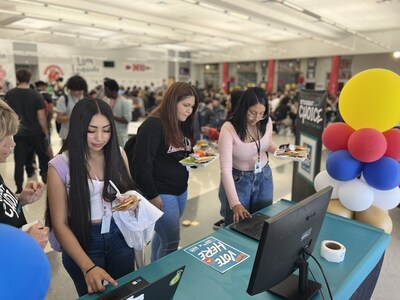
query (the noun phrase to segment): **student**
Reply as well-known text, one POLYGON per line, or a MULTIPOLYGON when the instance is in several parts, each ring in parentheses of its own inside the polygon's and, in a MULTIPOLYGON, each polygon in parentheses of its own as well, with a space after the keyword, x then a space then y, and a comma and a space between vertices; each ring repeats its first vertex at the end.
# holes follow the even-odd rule
POLYGON ((61 94, 57 101, 56 112, 57 110, 56 122, 61 124, 59 132, 60 137, 64 141, 68 135, 70 120, 70 116, 73 109, 76 104, 79 100, 83 99, 85 93, 87 93, 87 88, 88 88, 86 80, 82 76, 74 75, 67 80, 66 86, 68 93, 61 94))
POLYGON ((241 219, 248 217, 253 213, 271 204, 273 199, 273 187, 272 174, 268 159, 267 152, 273 153, 277 148, 276 144, 272 141, 272 122, 268 114, 268 97, 263 89, 257 87, 250 88, 245 91, 233 113, 222 127, 219 139, 219 144, 221 175, 223 185, 224 193, 218 193, 221 198, 225 193, 227 206, 225 212, 225 224, 229 224, 233 222, 237 222, 241 219))
MULTIPOLYGON (((44 186, 43 182, 29 181, 20 194, 13 194, 4 182, 2 177, 0 174, 0 223, 6 224, 20 228, 27 223, 22 208, 22 206, 36 202, 41 198, 43 192, 44 186)), ((18 116, 4 101, 0 100, 0 163, 5 163, 12 150, 16 145, 13 139, 13 135, 17 133, 19 125, 18 116)), ((46 246, 48 241, 48 228, 39 223, 37 223, 29 227, 26 232, 38 242, 43 249, 46 246)))
MULTIPOLYGON (((51 221, 56 237, 63 249, 62 256, 63 265, 73 280, 79 296, 104 290, 103 281, 106 280, 113 285, 117 285, 116 279, 134 271, 134 251, 126 243, 112 216, 111 203, 115 198, 115 192, 109 184, 109 180, 113 181, 122 193, 137 188, 130 176, 125 152, 118 145, 116 130, 111 108, 103 100, 86 98, 77 102, 71 114, 70 126, 67 138, 60 151, 49 163, 48 197, 51 221)), ((119 202, 132 201, 132 195, 123 199, 115 199, 119 202)), ((136 204, 127 209, 134 209, 138 206, 136 204)))
POLYGON ((17 87, 7 92, 5 99, 8 104, 17 114, 21 121, 21 125, 18 129, 18 131, 14 138, 16 145, 14 151, 14 160, 15 162, 14 177, 17 189, 16 192, 17 194, 21 193, 24 180, 24 166, 27 160, 31 148, 35 151, 39 159, 40 174, 44 183, 47 181, 47 171, 49 158, 47 152, 47 146, 49 139, 49 132, 47 127, 47 123, 45 111, 45 103, 41 95, 30 88, 30 84, 32 73, 26 69, 19 69, 16 74, 18 85, 17 87))
POLYGON ((187 200, 188 170, 178 162, 188 156, 194 144, 194 120, 199 100, 196 90, 187 83, 178 82, 171 85, 167 91, 161 103, 149 116, 140 127, 137 134, 132 163, 134 167, 133 175, 145 197, 158 208, 163 210, 164 214, 157 222, 155 228, 156 233, 153 239, 151 260, 154 261, 177 250, 180 238, 180 218, 184 210, 187 200))

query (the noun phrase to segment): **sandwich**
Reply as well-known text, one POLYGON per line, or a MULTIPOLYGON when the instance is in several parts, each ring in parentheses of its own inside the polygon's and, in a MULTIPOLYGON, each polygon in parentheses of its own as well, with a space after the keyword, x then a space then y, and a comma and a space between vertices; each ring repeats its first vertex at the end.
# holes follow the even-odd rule
POLYGON ((132 207, 137 204, 140 200, 137 196, 133 196, 133 197, 130 201, 124 202, 120 204, 113 207, 112 208, 113 211, 123 211, 128 209, 132 207))

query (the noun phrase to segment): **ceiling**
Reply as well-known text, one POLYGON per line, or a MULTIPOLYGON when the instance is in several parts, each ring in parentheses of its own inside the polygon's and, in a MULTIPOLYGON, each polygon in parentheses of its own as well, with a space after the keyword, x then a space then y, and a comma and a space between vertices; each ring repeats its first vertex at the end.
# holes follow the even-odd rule
MULTIPOLYGON (((103 49, 136 49, 149 50, 154 60, 154 51, 165 53, 165 49, 191 53, 189 60, 194 63, 242 61, 358 54, 367 53, 386 53, 400 50, 400 0, 235 0, 120 0, 112 2, 104 0, 52 0, 46 1, 0 0, 0 39, 18 40, 32 42, 61 44, 84 48, 103 49)), ((187 60, 189 58, 169 57, 170 60, 187 60)))

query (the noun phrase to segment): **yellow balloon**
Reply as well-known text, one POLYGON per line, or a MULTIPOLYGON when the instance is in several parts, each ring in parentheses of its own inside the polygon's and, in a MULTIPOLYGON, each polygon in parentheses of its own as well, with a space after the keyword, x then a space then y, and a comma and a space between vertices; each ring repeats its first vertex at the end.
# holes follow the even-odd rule
POLYGON ((339 100, 339 109, 342 117, 347 124, 356 130, 363 128, 373 128, 382 132, 392 128, 400 121, 400 76, 394 72, 384 69, 370 69, 361 72, 352 77, 346 84, 341 92, 339 100))

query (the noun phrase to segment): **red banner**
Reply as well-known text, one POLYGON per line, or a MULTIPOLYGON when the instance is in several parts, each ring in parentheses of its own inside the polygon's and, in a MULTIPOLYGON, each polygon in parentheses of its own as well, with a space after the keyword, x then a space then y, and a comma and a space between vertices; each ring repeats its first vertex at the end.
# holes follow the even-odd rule
POLYGON ((225 91, 228 95, 229 91, 229 63, 223 63, 223 75, 222 73, 223 78, 222 79, 224 92, 225 91))
POLYGON ((340 56, 333 56, 332 59, 331 67, 330 78, 328 89, 329 93, 334 96, 336 96, 336 95, 338 88, 339 68, 340 64, 340 56))
POLYGON ((266 89, 268 93, 272 93, 273 91, 274 78, 275 66, 275 60, 269 60, 268 63, 267 76, 266 89))

